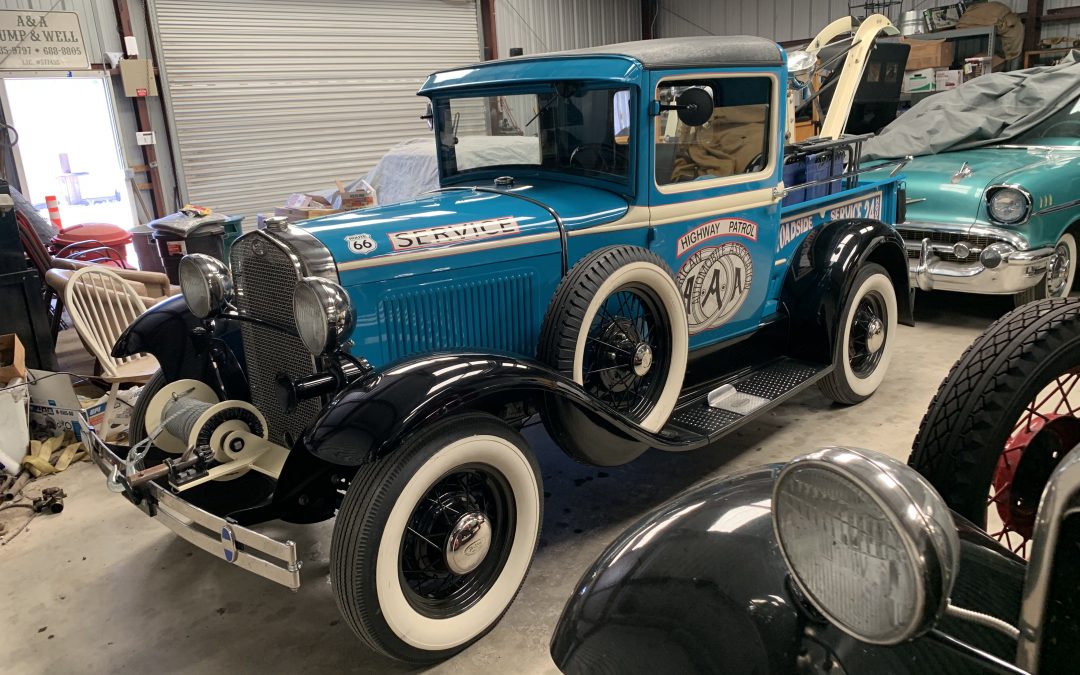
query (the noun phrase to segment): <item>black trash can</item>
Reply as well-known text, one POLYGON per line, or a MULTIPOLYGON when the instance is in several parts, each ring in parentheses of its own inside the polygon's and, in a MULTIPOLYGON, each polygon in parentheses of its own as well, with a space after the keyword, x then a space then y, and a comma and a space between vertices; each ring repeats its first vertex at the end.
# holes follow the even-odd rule
POLYGON ((165 269, 153 238, 154 232, 150 227, 144 224, 139 224, 130 231, 133 242, 139 269, 145 271, 165 273, 165 269))
POLYGON ((202 253, 224 261, 225 216, 216 214, 204 214, 182 211, 151 222, 147 225, 154 232, 153 237, 162 266, 171 283, 179 284, 178 270, 181 259, 187 254, 202 253))

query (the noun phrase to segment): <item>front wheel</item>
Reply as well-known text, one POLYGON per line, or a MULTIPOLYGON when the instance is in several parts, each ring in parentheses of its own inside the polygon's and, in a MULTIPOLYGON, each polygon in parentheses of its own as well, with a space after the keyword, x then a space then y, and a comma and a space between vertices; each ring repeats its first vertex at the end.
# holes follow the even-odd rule
POLYGON ((834 358, 835 369, 819 383, 820 388, 827 397, 838 403, 853 404, 863 401, 875 392, 883 380, 891 360, 897 327, 897 301, 892 281, 885 269, 878 264, 870 263, 864 265, 857 273, 842 312, 837 334, 834 358))
POLYGON ((354 477, 337 516, 332 539, 331 577, 338 606, 350 628, 371 648, 397 660, 418 664, 438 662, 460 651, 492 629, 518 593, 529 568, 539 535, 542 516, 542 490, 537 462, 525 439, 497 418, 479 413, 452 416, 417 435, 389 456, 361 468, 354 477))
POLYGON ((1014 296, 1015 305, 1019 307, 1027 303, 1042 299, 1067 297, 1072 289, 1075 278, 1078 254, 1076 237, 1070 233, 1064 233, 1055 245, 1055 250, 1042 280, 1028 289, 1014 296))
POLYGON ((949 507, 985 530, 1017 554, 1025 555, 1034 532, 1035 518, 1041 495, 1055 467, 1080 439, 1080 301, 1073 299, 1050 299, 1024 305, 1000 318, 969 346, 941 385, 923 419, 908 464, 923 474, 942 495, 949 507))

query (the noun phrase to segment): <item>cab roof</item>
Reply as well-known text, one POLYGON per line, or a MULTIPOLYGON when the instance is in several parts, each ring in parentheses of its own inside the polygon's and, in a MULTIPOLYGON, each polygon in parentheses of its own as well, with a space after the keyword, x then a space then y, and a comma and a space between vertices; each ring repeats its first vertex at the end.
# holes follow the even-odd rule
POLYGON ((753 36, 704 36, 643 40, 542 54, 538 54, 535 58, 603 55, 624 56, 637 61, 648 69, 720 66, 775 66, 783 63, 782 51, 778 44, 769 39, 753 36))
POLYGON ((579 49, 528 55, 478 63, 435 73, 428 77, 418 94, 429 95, 442 91, 466 88, 492 86, 508 82, 520 83, 578 79, 603 80, 627 83, 633 82, 642 70, 714 67, 775 67, 785 64, 783 49, 776 43, 764 38, 752 36, 700 36, 636 41, 579 49))

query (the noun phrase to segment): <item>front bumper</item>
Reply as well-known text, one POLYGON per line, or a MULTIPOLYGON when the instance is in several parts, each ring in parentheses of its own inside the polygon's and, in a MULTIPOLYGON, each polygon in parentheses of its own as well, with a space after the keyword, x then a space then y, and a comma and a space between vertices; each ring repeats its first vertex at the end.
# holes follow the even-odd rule
POLYGON ((252 573, 294 590, 299 589, 301 564, 295 543, 291 541, 279 541, 258 532, 238 525, 195 506, 153 482, 134 488, 126 485, 122 478, 126 463, 95 435, 91 434, 90 453, 94 462, 107 477, 110 489, 119 492, 148 515, 155 518, 183 539, 215 556, 252 573))
POLYGON ((1013 250, 1001 256, 1001 262, 993 268, 987 267, 977 257, 971 262, 958 262, 944 261, 936 254, 940 246, 926 238, 919 241, 905 240, 907 251, 918 251, 918 258, 909 258, 909 271, 912 285, 924 291, 939 290, 986 294, 1015 294, 1026 290, 1042 280, 1054 254, 1054 248, 1045 248, 1030 250, 1013 250))

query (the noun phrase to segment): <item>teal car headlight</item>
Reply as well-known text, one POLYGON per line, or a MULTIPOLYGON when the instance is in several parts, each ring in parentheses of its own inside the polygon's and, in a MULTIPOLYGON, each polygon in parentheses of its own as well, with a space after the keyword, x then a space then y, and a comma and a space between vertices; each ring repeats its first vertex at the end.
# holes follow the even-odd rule
POLYGON ((1031 206, 1031 196, 1025 191, 1019 188, 1008 186, 991 187, 987 192, 987 199, 988 213, 993 220, 1003 224, 1016 224, 1022 222, 1028 217, 1031 206))

